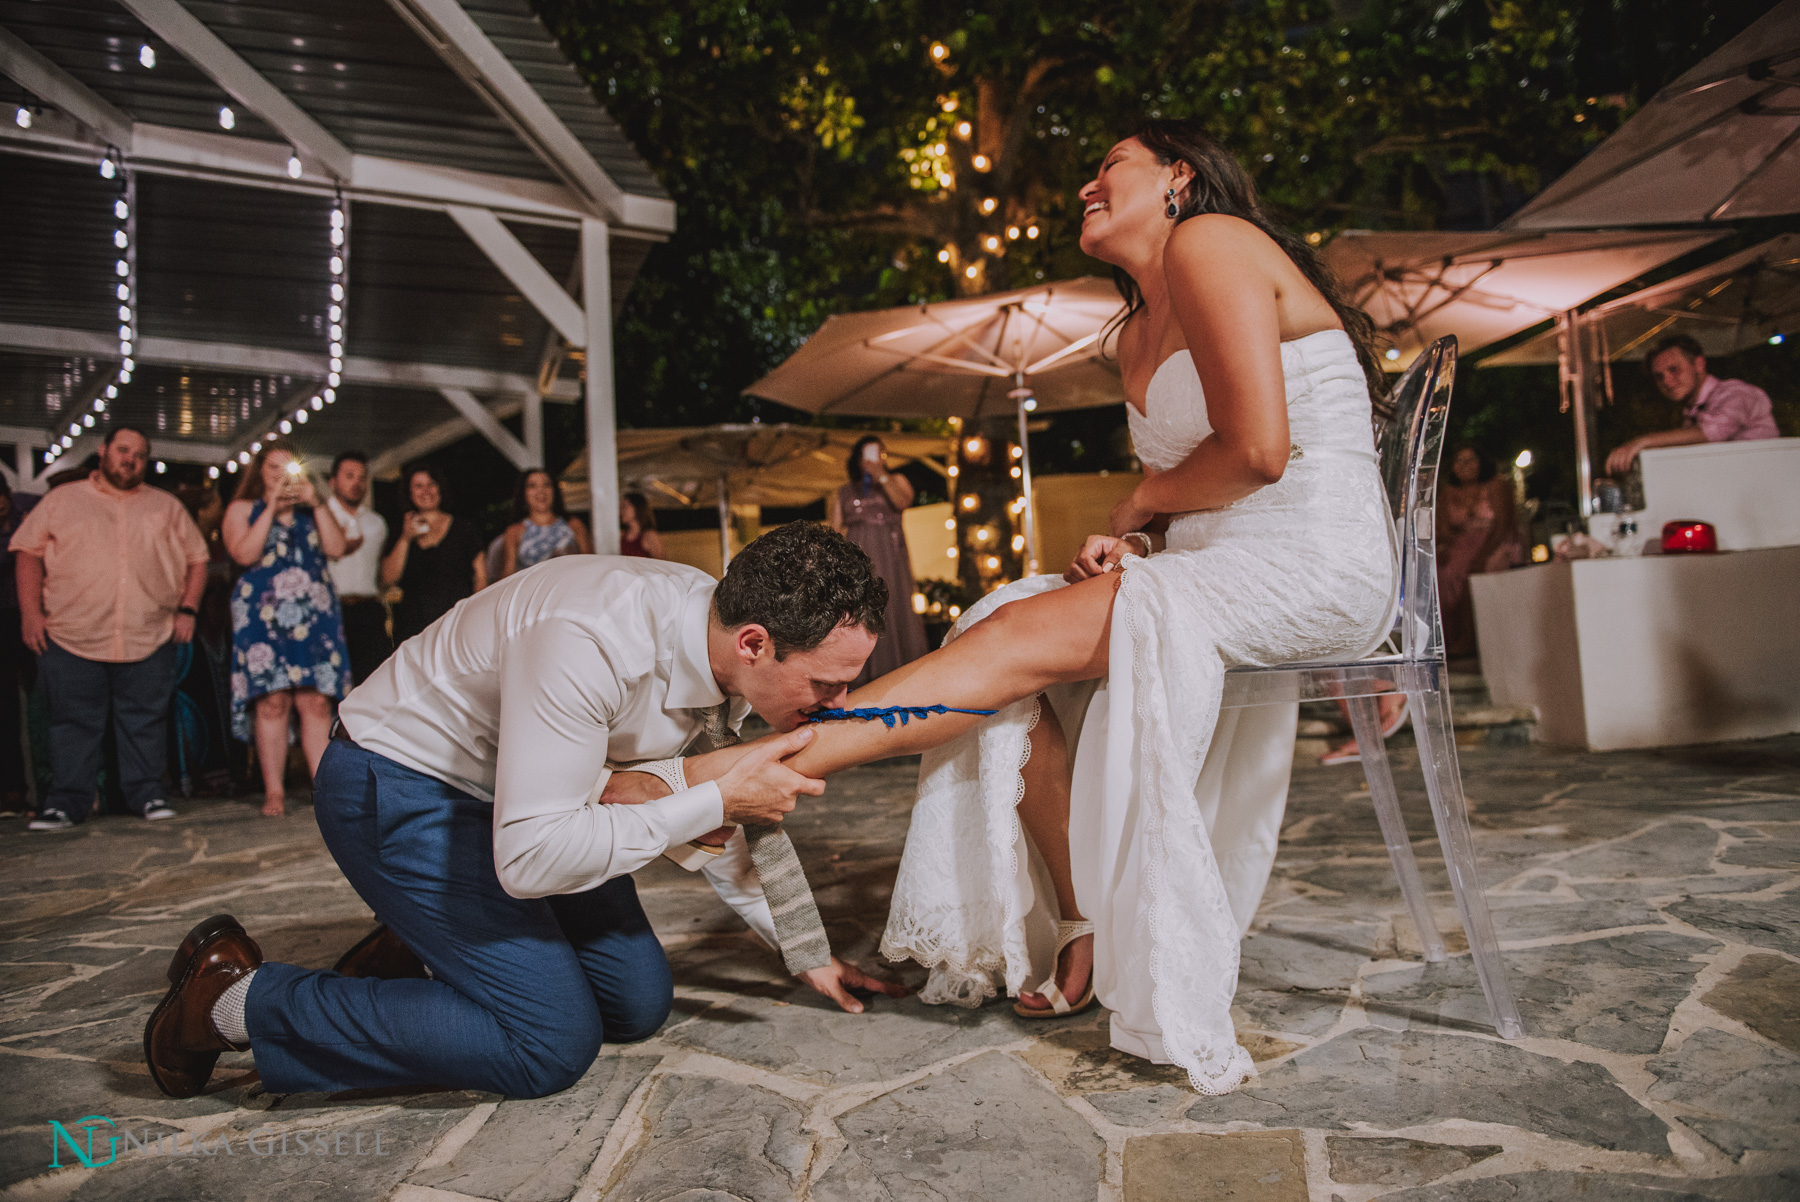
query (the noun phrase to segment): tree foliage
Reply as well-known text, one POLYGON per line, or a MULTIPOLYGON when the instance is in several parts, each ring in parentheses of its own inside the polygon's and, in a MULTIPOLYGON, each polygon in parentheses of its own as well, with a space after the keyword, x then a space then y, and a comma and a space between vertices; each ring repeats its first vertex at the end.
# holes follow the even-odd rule
POLYGON ((617 333, 620 416, 627 424, 693 424, 784 412, 738 396, 742 388, 786 357, 831 312, 922 301, 1096 272, 1079 250, 1077 192, 1110 144, 1150 116, 1194 118, 1242 158, 1275 209, 1297 228, 1326 237, 1339 228, 1487 227, 1575 160, 1660 85, 1760 14, 1764 3, 1669 0, 1247 0, 990 0, 977 8, 935 0, 693 0, 677 7, 645 0, 536 0, 542 16, 678 202, 678 231, 648 259, 617 333))

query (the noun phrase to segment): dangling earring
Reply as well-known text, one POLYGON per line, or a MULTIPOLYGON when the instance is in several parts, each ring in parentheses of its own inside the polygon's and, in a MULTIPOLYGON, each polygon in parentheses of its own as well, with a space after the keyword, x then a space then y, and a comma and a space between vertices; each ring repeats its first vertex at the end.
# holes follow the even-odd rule
POLYGON ((1175 187, 1171 187, 1166 190, 1165 197, 1167 202, 1166 213, 1170 219, 1176 218, 1179 214, 1179 208, 1174 198, 1176 193, 1175 187))

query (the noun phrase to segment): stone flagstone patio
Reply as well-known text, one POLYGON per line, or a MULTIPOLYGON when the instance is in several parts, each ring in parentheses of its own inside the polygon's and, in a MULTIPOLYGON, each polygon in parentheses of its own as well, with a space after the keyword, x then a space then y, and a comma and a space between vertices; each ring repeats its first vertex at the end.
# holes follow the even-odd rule
MULTIPOLYGON (((177 1103, 156 1092, 140 1063, 141 1029, 174 946, 193 921, 220 910, 238 914, 271 958, 324 967, 369 927, 369 915, 325 854, 308 810, 272 824, 241 803, 189 802, 174 822, 104 818, 66 836, 0 828, 0 1197, 26 1199, 392 1199, 396 1202, 915 1200, 1225 1199, 1276 1202, 1784 1199, 1800 1194, 1800 738, 1662 752, 1589 755, 1490 744, 1463 752, 1480 854, 1529 1037, 1510 1045, 1494 1038, 1466 955, 1427 967, 1401 905, 1357 768, 1298 768, 1277 871, 1245 949, 1235 1018, 1262 1076, 1230 1097, 1196 1097, 1177 1074, 1109 1051, 1100 1013, 1058 1023, 1024 1023, 999 1003, 973 1012, 881 999, 863 1016, 844 1015, 787 978, 699 879, 659 863, 638 884, 676 967, 676 1013, 652 1041, 607 1049, 576 1088, 535 1102, 447 1092, 328 1098, 263 1093, 246 1055, 225 1061, 209 1096, 177 1103), (113 1163, 87 1167, 61 1142, 51 1169, 53 1118, 80 1141, 82 1116, 102 1116, 93 1159, 127 1134, 113 1163)), ((872 964, 911 804, 913 765, 895 762, 849 773, 789 823, 840 952, 872 964)), ((1409 746, 1395 746, 1409 822, 1446 931, 1457 928, 1409 746)))

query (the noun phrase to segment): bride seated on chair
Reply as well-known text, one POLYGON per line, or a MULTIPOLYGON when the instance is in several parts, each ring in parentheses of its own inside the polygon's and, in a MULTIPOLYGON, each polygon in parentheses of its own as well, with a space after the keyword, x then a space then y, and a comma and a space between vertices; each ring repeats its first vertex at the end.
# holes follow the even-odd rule
MULTIPOLYGON (((1112 148, 1083 192, 1082 250, 1113 265, 1125 303, 1116 347, 1144 482, 1113 511, 1111 534, 1091 537, 1064 578, 1034 577, 994 592, 963 616, 943 648, 851 694, 850 707, 939 706, 999 713, 990 718, 948 712, 891 726, 875 721, 828 722, 789 764, 813 778, 886 756, 927 751, 882 951, 932 968, 925 1000, 976 1005, 1004 986, 1022 1015, 1050 1018, 1099 1002, 1110 1009, 1113 1047, 1187 1070, 1196 1090, 1223 1093, 1254 1074, 1230 1024, 1239 946, 1272 869, 1297 727, 1294 705, 1219 712, 1226 668, 1359 655, 1375 647, 1391 622, 1395 575, 1389 518, 1374 460, 1370 395, 1380 380, 1368 317, 1347 305, 1309 247, 1267 218, 1242 167, 1194 125, 1159 119, 1112 148)), ((718 776, 741 750, 686 760, 690 783, 718 776)), ((607 798, 630 799, 622 776, 607 798)))

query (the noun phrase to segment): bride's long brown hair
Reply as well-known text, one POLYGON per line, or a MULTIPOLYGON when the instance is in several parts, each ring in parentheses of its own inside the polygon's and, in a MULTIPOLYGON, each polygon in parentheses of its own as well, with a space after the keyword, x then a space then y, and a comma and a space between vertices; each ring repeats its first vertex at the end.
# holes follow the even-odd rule
MULTIPOLYGON (((1367 381, 1372 401, 1380 405, 1388 388, 1375 348, 1376 332, 1372 318, 1349 302, 1312 247, 1273 220, 1262 206, 1251 179, 1240 163, 1194 123, 1169 119, 1147 120, 1133 135, 1165 165, 1183 162, 1193 173, 1179 199, 1175 224, 1205 213, 1227 214, 1249 222, 1273 240, 1334 310, 1354 346, 1367 381)), ((1127 306, 1120 324, 1143 306, 1143 297, 1134 279, 1121 268, 1114 267, 1112 276, 1127 306)))

